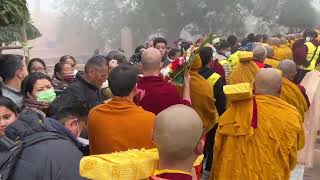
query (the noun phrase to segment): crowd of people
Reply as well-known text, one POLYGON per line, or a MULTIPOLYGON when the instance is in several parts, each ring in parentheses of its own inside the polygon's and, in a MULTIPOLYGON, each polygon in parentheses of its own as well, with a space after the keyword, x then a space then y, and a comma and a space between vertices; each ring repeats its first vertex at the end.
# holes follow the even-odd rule
POLYGON ((5 158, 0 161, 0 174, 9 179, 85 179, 79 175, 79 162, 83 156, 113 153, 133 149, 146 149, 157 148, 159 152, 159 165, 152 179, 160 178, 178 180, 205 177, 218 180, 241 179, 245 180, 256 179, 288 179, 297 162, 297 152, 304 147, 304 114, 311 105, 305 89, 300 83, 307 74, 319 70, 320 58, 320 34, 313 30, 306 30, 302 33, 269 36, 251 34, 242 39, 232 35, 225 39, 217 37, 203 46, 205 36, 198 39, 195 43, 177 39, 173 47, 169 47, 166 39, 161 37, 155 39, 137 47, 132 57, 128 58, 120 51, 111 51, 105 56, 97 54, 87 61, 83 71, 78 70, 76 59, 70 55, 63 56, 55 66, 53 76, 48 74, 45 62, 39 58, 33 58, 26 65, 26 57, 14 54, 0 54, 0 152, 5 158), (197 54, 188 72, 185 73, 183 86, 178 86, 162 75, 164 68, 177 58, 183 57, 191 48, 197 54), (231 88, 246 84, 250 85, 249 96, 242 95, 235 99, 232 95, 237 95, 224 92, 225 87, 231 88), (202 167, 193 168, 194 161, 202 153, 206 157, 202 167), (21 149, 12 154, 12 150, 21 149))

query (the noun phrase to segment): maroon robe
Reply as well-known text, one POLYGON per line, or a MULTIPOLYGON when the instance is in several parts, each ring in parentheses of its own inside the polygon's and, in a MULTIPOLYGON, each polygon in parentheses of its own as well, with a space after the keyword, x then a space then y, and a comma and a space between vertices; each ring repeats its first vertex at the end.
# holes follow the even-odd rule
POLYGON ((165 174, 161 174, 156 176, 150 177, 150 180, 192 180, 192 176, 190 175, 185 174, 173 173, 163 173, 165 174))
POLYGON ((162 111, 173 105, 182 104, 186 105, 191 106, 190 102, 181 98, 176 87, 172 84, 170 83, 162 77, 160 76, 149 76, 147 77, 143 77, 139 78, 138 83, 138 89, 144 90, 145 94, 144 95, 140 101, 134 101, 138 104, 143 107, 144 110, 151 112, 157 115, 158 114, 162 111))

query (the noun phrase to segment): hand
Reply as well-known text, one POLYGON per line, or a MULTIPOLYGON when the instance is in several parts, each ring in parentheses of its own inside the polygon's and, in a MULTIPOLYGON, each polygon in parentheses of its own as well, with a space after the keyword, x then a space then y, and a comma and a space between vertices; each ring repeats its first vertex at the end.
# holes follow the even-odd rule
POLYGON ((191 76, 188 70, 185 72, 184 79, 184 86, 189 86, 191 78, 191 76))

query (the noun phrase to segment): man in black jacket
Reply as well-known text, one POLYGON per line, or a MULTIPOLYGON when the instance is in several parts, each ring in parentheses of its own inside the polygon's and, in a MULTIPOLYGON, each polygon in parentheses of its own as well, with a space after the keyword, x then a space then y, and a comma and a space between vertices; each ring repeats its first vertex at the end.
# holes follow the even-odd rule
MULTIPOLYGON (((221 115, 225 112, 226 108, 226 98, 223 89, 224 84, 222 79, 221 76, 208 67, 209 62, 211 62, 212 57, 213 53, 213 49, 209 47, 204 47, 199 50, 202 63, 202 67, 199 71, 198 73, 203 77, 208 80, 213 87, 214 96, 215 100, 216 98, 215 105, 219 114, 220 115, 221 115)), ((206 141, 205 152, 207 158, 207 162, 205 168, 206 171, 210 172, 212 163, 213 155, 213 146, 214 142, 215 132, 218 126, 217 124, 212 130, 208 132, 206 141)))
POLYGON ((61 124, 53 120, 45 118, 40 114, 29 110, 26 110, 20 114, 19 119, 6 128, 5 133, 6 137, 14 141, 19 141, 26 142, 32 140, 33 143, 29 143, 24 145, 22 150, 19 155, 19 157, 14 163, 14 167, 9 178, 11 180, 31 179, 34 180, 83 180, 79 173, 79 165, 80 161, 83 156, 78 147, 78 143, 68 130, 64 128, 61 124), (56 128, 60 125, 61 128, 56 128))

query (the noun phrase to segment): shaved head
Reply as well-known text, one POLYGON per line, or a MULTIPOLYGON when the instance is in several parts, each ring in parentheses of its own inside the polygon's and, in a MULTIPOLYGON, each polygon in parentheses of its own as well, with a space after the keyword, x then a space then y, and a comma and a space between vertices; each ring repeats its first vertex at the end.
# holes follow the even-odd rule
POLYGON ((267 68, 259 71, 260 72, 256 75, 255 86, 255 93, 258 95, 271 95, 279 97, 280 96, 282 80, 281 74, 279 70, 272 68, 267 68))
POLYGON ((297 66, 295 62, 291 60, 285 60, 281 61, 278 68, 282 71, 282 76, 285 78, 290 79, 288 80, 293 81, 296 75, 297 71, 297 66))
POLYGON ((260 60, 258 61, 264 62, 265 58, 266 60, 267 54, 267 49, 263 46, 260 45, 256 46, 253 50, 253 58, 256 60, 260 60))
POLYGON ((176 161, 176 162, 188 160, 188 159, 197 157, 196 150, 202 136, 203 130, 203 125, 201 120, 198 114, 191 108, 187 106, 181 105, 175 105, 163 111, 156 117, 154 129, 153 139, 157 147, 159 152, 160 160, 166 159, 169 161, 176 161))
POLYGON ((266 46, 267 54, 268 59, 269 58, 273 58, 274 56, 274 51, 273 47, 269 46, 266 46))
POLYGON ((142 61, 142 68, 144 72, 146 71, 150 72, 155 71, 159 71, 160 74, 160 72, 162 59, 162 55, 161 55, 160 51, 154 48, 149 48, 144 51, 143 52, 141 57, 142 61))

